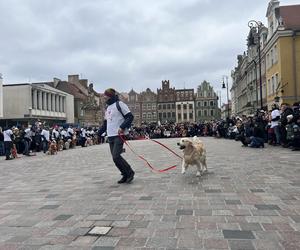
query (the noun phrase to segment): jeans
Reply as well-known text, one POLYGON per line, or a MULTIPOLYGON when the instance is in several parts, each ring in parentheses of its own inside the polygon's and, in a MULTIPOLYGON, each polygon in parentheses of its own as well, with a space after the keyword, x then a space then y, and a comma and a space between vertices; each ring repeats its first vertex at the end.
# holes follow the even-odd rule
POLYGON ((264 139, 262 138, 252 136, 250 139, 251 141, 249 146, 251 147, 258 148, 261 146, 264 147, 264 139))
POLYGON ((114 162, 116 166, 124 177, 128 177, 129 176, 133 173, 133 171, 131 167, 127 162, 121 155, 121 154, 123 151, 123 142, 119 136, 112 136, 114 137, 109 137, 108 140, 112 157, 114 162))
POLYGON ((49 143, 47 140, 43 140, 42 143, 43 152, 46 153, 48 151, 48 147, 49 143))
POLYGON ((280 144, 281 140, 281 138, 280 127, 278 126, 274 126, 276 127, 273 127, 276 138, 276 143, 279 144, 280 144))
POLYGON ((31 147, 31 141, 29 140, 24 139, 23 142, 24 146, 24 150, 23 154, 25 155, 29 155, 30 145, 31 147))
POLYGON ((5 155, 4 142, 2 141, 0 141, 0 156, 4 156, 5 155))
POLYGON ((11 150, 13 146, 13 145, 12 141, 4 141, 5 155, 7 160, 8 159, 9 159, 11 154, 11 150))

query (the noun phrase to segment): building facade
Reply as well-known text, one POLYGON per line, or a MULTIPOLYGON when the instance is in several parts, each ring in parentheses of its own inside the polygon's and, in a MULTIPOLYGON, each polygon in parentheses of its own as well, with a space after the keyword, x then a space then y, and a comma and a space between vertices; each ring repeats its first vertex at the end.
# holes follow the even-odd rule
POLYGON ((205 81, 204 81, 197 87, 197 91, 195 101, 195 107, 196 121, 199 122, 208 121, 216 119, 220 119, 220 110, 218 107, 218 97, 212 86, 211 86, 209 82, 205 81))
POLYGON ((26 124, 31 123, 39 119, 46 122, 49 125, 65 123, 74 123, 74 97, 67 93, 53 88, 46 84, 32 84, 27 83, 23 84, 19 84, 3 85, 3 117, 0 124, 4 123, 7 125, 26 124))
POLYGON ((141 92, 139 95, 139 99, 141 107, 141 115, 142 117, 141 122, 144 123, 148 124, 151 123, 157 123, 158 119, 157 110, 157 94, 156 94, 148 88, 147 87, 146 91, 141 92))
POLYGON ((3 116, 3 80, 1 72, 0 74, 0 118, 4 117, 3 116))
POLYGON ((283 6, 279 6, 279 1, 274 0, 269 3, 266 15, 268 22, 268 35, 267 44, 264 49, 264 53, 266 56, 266 68, 267 90, 267 105, 270 110, 272 103, 277 102, 278 104, 287 103, 292 104, 300 99, 300 13, 300 5, 283 6))
POLYGON ((272 104, 276 102, 279 104, 284 102, 291 104, 299 100, 300 92, 300 63, 299 65, 300 57, 300 5, 283 6, 279 6, 279 1, 275 0, 270 0, 266 15, 268 22, 267 28, 261 23, 256 27, 251 28, 248 37, 248 45, 247 52, 242 56, 238 56, 238 65, 232 72, 233 85, 231 89, 233 110, 237 115, 246 114, 252 114, 259 109, 270 109, 272 104), (259 57, 259 51, 261 52, 259 57))
POLYGON ((80 79, 78 75, 68 75, 68 81, 63 81, 59 79, 54 78, 52 82, 44 82, 54 88, 68 93, 74 96, 74 124, 81 126, 99 126, 99 124, 102 124, 104 117, 104 104, 103 97, 93 89, 93 84, 91 83, 89 84, 87 79, 80 79))
POLYGON ((140 96, 137 92, 132 89, 128 94, 128 100, 124 99, 124 101, 127 105, 134 117, 133 125, 136 126, 140 126, 142 123, 141 107, 140 96))
POLYGON ((175 105, 176 99, 176 92, 174 86, 172 89, 170 86, 170 82, 169 80, 166 80, 162 81, 162 87, 159 89, 157 89, 157 105, 158 119, 159 123, 163 124, 166 123, 171 122, 175 123, 176 121, 176 109, 175 105))
POLYGON ((175 105, 176 109, 176 121, 177 123, 188 122, 195 122, 195 104, 194 93, 194 89, 177 89, 176 92, 176 101, 175 105))

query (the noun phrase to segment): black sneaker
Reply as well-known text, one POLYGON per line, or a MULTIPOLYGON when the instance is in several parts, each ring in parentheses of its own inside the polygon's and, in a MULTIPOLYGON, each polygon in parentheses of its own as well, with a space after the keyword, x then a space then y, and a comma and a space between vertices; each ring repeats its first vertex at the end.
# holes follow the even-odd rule
POLYGON ((135 173, 133 170, 132 172, 128 177, 126 181, 126 183, 131 183, 134 178, 135 173))
POLYGON ((127 177, 123 176, 118 182, 119 184, 127 182, 127 177))

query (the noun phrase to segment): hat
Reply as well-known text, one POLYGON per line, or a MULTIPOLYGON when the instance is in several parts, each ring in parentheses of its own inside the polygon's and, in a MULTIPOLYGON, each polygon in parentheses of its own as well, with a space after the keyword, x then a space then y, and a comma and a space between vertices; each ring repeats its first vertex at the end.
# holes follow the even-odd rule
POLYGON ((104 95, 108 97, 112 97, 115 96, 116 92, 113 88, 109 88, 105 90, 104 95))

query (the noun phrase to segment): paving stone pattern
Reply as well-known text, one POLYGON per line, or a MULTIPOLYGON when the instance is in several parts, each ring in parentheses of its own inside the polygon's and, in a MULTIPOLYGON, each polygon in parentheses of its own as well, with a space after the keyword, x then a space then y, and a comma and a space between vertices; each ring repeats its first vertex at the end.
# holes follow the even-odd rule
MULTIPOLYGON (((64 151, 52 156, 39 153, 33 157, 21 157, 12 161, 6 161, 0 157, 0 249, 73 249, 107 249, 111 250, 152 249, 170 250, 175 249, 227 249, 254 250, 300 249, 300 154, 280 147, 267 147, 263 149, 242 148, 239 142, 210 138, 202 138, 207 148, 209 173, 201 177, 196 177, 196 168, 190 168, 184 176, 180 172, 180 160, 165 149, 148 141, 135 141, 130 144, 157 168, 165 168, 178 163, 178 168, 165 173, 154 173, 128 150, 124 155, 132 165, 136 172, 136 177, 132 184, 116 184, 120 176, 112 161, 107 144, 64 151), (88 234, 93 227, 111 227, 106 235, 88 234)), ((176 145, 177 139, 159 140, 181 154, 176 145)))

